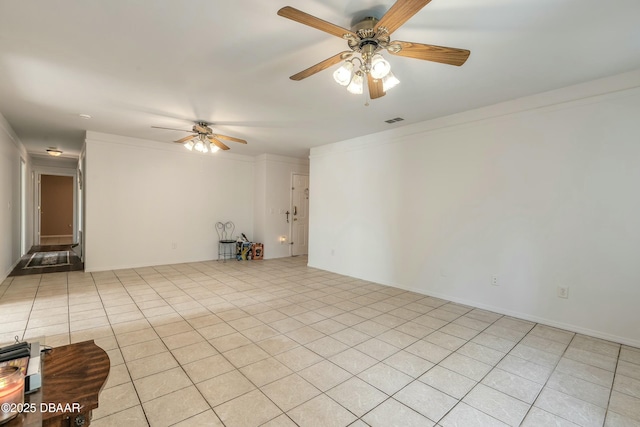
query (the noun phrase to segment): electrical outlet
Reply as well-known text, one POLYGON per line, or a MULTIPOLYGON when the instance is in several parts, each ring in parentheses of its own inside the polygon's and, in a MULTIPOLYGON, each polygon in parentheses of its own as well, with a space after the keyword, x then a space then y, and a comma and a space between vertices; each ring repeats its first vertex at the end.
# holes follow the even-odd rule
POLYGON ((557 295, 559 298, 568 299, 569 293, 569 287, 563 286, 558 286, 557 289, 557 295))
POLYGON ((492 284, 494 286, 499 286, 499 279, 498 275, 492 275, 491 285, 492 284))
POLYGON ((331 255, 334 256, 335 254, 335 250, 333 249, 331 249, 331 255))
POLYGON ((177 244, 176 242, 172 242, 171 246, 173 250, 174 249, 177 249, 177 244))

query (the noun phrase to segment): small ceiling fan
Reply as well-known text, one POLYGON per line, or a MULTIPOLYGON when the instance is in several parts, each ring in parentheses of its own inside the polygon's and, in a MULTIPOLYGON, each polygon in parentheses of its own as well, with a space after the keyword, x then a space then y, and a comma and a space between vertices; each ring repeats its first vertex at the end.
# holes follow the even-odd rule
POLYGON ((364 80, 366 75, 371 100, 384 96, 387 90, 397 85, 400 81, 391 73, 390 64, 378 53, 383 50, 395 55, 459 66, 465 63, 470 54, 468 50, 401 41, 390 41, 390 35, 432 0, 397 0, 389 10, 380 19, 369 17, 357 22, 350 31, 289 6, 280 9, 277 14, 284 17, 346 40, 350 49, 339 53, 290 77, 293 80, 302 80, 342 61, 346 61, 333 75, 335 80, 350 92, 358 94, 362 93, 364 80), (354 70, 355 60, 359 61, 358 67, 354 70), (360 58, 354 54, 360 54, 360 58))
POLYGON ((196 122, 191 131, 180 129, 152 126, 152 128, 190 132, 194 134, 175 141, 174 142, 183 144, 187 149, 205 153, 210 151, 213 153, 219 150, 229 150, 230 148, 220 140, 223 140, 235 142, 243 144, 247 144, 247 141, 242 139, 215 133, 213 131, 206 122, 196 122))

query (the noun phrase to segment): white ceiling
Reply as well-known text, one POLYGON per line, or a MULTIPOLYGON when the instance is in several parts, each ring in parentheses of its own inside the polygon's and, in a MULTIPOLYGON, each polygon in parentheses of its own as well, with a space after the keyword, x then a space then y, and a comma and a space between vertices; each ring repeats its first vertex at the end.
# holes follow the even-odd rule
POLYGON ((93 1, 71 0, 0 0, 0 111, 31 153, 42 153, 47 146, 60 147, 66 155, 77 156, 87 130, 153 140, 166 144, 187 134, 150 128, 156 126, 190 129, 194 119, 215 122, 215 131, 249 140, 247 147, 230 143, 233 153, 253 155, 265 153, 305 157, 308 148, 425 120, 640 68, 640 0, 434 0, 393 34, 393 39, 468 49, 472 52, 466 64, 460 67, 386 55, 402 84, 365 107, 365 97, 352 95, 332 81, 332 68, 297 83, 287 77, 348 48, 345 41, 276 15, 278 8, 289 5, 349 29, 353 18, 384 12, 393 4, 393 0, 266 0, 113 0, 93 1), (390 125, 383 120, 402 116, 405 121, 390 125), (79 113, 91 114, 92 120, 80 119, 79 113))

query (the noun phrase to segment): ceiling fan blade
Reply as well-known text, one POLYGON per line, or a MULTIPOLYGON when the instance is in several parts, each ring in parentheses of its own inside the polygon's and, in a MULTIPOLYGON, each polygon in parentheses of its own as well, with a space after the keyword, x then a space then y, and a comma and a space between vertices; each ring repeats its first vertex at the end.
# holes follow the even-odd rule
POLYGON ((389 34, 393 33, 396 30, 431 1, 432 0, 397 0, 395 4, 389 9, 376 25, 376 30, 381 27, 387 28, 389 34))
POLYGON ((290 76, 290 79, 294 80, 299 81, 319 72, 336 64, 352 56, 354 52, 348 51, 344 51, 337 54, 294 75, 290 76))
POLYGON ((394 41, 389 44, 394 45, 398 44, 402 47, 401 50, 395 53, 389 50, 389 53, 395 55, 447 64, 451 65, 460 66, 465 63, 470 54, 469 50, 445 47, 400 41, 394 41))
POLYGON ((242 139, 232 137, 224 135, 218 134, 212 134, 211 137, 217 138, 244 144, 247 144, 247 141, 242 139))
POLYGON ((367 74, 368 81, 368 85, 370 97, 372 99, 380 98, 386 94, 383 89, 383 84, 382 79, 375 79, 369 74, 367 74))
POLYGON ((210 141, 212 143, 218 147, 223 150, 229 150, 230 148, 226 145, 217 139, 213 137, 209 136, 208 138, 210 141))
POLYGON ((183 143, 189 140, 196 138, 199 135, 190 135, 175 141, 173 142, 179 143, 183 143))
POLYGON ((285 6, 277 12, 278 15, 292 20, 341 38, 346 34, 356 35, 351 31, 328 22, 289 6, 285 6))
POLYGON ((172 128, 160 127, 156 126, 150 126, 153 128, 169 130, 172 130, 184 132, 194 132, 191 130, 178 129, 172 128))

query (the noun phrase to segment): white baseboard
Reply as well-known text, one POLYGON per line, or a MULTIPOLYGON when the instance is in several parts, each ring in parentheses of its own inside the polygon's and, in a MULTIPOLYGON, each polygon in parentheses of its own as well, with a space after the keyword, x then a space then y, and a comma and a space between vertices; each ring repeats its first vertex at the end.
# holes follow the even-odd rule
POLYGON ((434 293, 428 294, 421 290, 406 287, 391 285, 385 285, 424 295, 442 299, 461 304, 525 320, 585 335, 634 347, 640 348, 640 341, 627 338, 571 324, 556 321, 528 314, 480 303, 473 301, 455 297, 446 294, 434 293))
POLYGON ((308 263, 309 267, 368 281, 382 285, 413 292, 423 295, 442 299, 461 304, 466 305, 500 314, 518 318, 569 331, 578 333, 605 340, 638 348, 640 348, 640 340, 637 340, 583 327, 573 324, 565 323, 507 309, 452 296, 444 293, 426 293, 424 290, 400 285, 374 281, 366 278, 352 276, 308 263))

